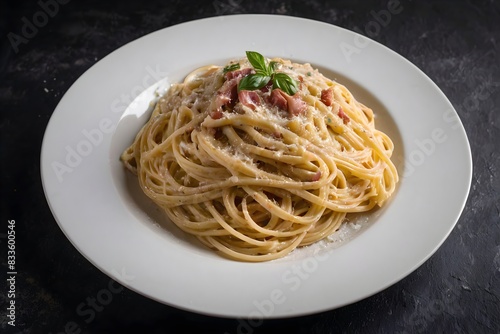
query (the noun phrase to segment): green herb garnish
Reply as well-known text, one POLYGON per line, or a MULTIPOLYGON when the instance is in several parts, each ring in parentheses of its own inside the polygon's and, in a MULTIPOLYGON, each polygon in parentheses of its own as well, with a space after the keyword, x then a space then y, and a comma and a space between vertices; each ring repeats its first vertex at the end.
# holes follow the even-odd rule
POLYGON ((233 64, 227 65, 227 66, 223 68, 223 73, 231 72, 232 71, 236 70, 240 68, 240 64, 239 63, 235 63, 233 64))
POLYGON ((270 78, 272 77, 259 74, 251 74, 240 80, 238 87, 238 91, 243 90, 254 90, 262 88, 272 79, 270 78))
POLYGON ((257 52, 251 51, 247 51, 246 54, 249 61, 254 68, 256 72, 256 74, 261 75, 270 75, 273 71, 274 70, 267 64, 265 59, 262 55, 257 52))
POLYGON ((275 73, 273 77, 273 89, 279 88, 280 89, 290 95, 291 95, 295 94, 298 90, 298 86, 296 81, 291 78, 291 77, 284 73, 275 73), (293 93, 289 93, 289 92, 293 92, 293 93))
POLYGON ((298 90, 298 86, 297 82, 285 73, 275 72, 278 63, 273 61, 269 63, 267 63, 264 57, 257 52, 251 51, 247 51, 246 54, 250 63, 254 68, 256 73, 248 75, 241 80, 238 85, 238 91, 243 90, 254 90, 262 88, 268 84, 270 80, 273 85, 273 89, 278 88, 282 90, 289 95, 294 95, 298 90))

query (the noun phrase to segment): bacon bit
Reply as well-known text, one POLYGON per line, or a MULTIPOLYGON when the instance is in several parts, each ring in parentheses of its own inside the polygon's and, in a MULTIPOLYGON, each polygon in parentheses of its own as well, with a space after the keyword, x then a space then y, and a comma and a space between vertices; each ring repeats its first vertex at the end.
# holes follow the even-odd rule
POLYGON ((237 83, 236 79, 232 79, 234 80, 226 81, 217 92, 216 106, 216 110, 225 105, 227 106, 230 105, 234 105, 237 97, 237 83))
POLYGON ((290 96, 283 92, 286 96, 284 97, 287 99, 288 105, 288 110, 291 115, 296 116, 305 113, 305 112, 307 108, 307 104, 296 94, 292 96, 290 96))
POLYGON ((321 102, 325 104, 327 106, 331 106, 333 103, 333 90, 332 88, 328 88, 321 91, 321 102))
POLYGON ((237 101, 238 97, 237 87, 240 80, 244 77, 251 73, 254 70, 250 68, 245 68, 245 69, 233 71, 228 72, 225 74, 226 80, 221 87, 217 92, 217 97, 215 103, 214 109, 211 113, 212 118, 217 119, 222 117, 222 112, 234 107, 237 101))
POLYGON ((307 108, 307 104, 296 94, 291 96, 282 91, 281 89, 277 88, 272 91, 269 101, 273 106, 276 106, 283 110, 287 110, 292 116, 296 116, 304 113, 307 108))
POLYGON ((312 177, 312 181, 314 181, 314 182, 319 180, 320 179, 322 174, 321 171, 317 171, 312 177))
POLYGON ((271 79, 265 86, 260 89, 261 92, 266 93, 272 89, 272 84, 273 86, 271 79))
POLYGON ((299 90, 302 90, 303 86, 304 79, 303 76, 298 75, 300 76, 298 76, 299 86, 298 84, 299 90))
POLYGON ((341 107, 340 107, 338 112, 338 116, 341 118, 342 118, 344 124, 345 124, 349 123, 350 119, 343 111, 341 107))
POLYGON ((234 79, 240 79, 250 74, 253 70, 252 68, 246 68, 244 69, 227 72, 225 75, 227 81, 234 79))
MULTIPOLYGON (((217 92, 217 96, 215 102, 214 110, 210 112, 212 117, 212 113, 214 113, 215 117, 218 117, 220 113, 228 109, 233 107, 236 103, 238 96, 237 89, 238 79, 231 79, 233 80, 226 81, 217 92)), ((223 116, 221 114, 219 118, 223 116)), ((217 119, 217 118, 211 117, 217 119)))
POLYGON ((261 100, 258 94, 254 91, 244 90, 240 90, 242 91, 238 92, 238 97, 240 101, 243 105, 248 107, 253 110, 255 110, 255 108, 261 104, 261 100))
POLYGON ((223 117, 223 112, 221 110, 217 109, 218 110, 212 110, 210 113, 210 117, 213 119, 219 119, 223 117))
POLYGON ((279 89, 273 89, 269 98, 269 103, 273 106, 275 106, 283 110, 287 110, 288 108, 288 104, 286 99, 283 94, 285 93, 279 89))

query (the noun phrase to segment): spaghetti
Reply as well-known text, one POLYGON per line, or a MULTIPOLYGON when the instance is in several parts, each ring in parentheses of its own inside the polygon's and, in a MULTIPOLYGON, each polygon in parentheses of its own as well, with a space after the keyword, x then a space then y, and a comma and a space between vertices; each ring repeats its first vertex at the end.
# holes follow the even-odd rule
POLYGON ((308 64, 298 64, 278 58, 265 62, 273 70, 268 73, 261 72, 247 58, 230 62, 226 67, 208 66, 200 68, 189 74, 182 83, 172 85, 166 94, 159 99, 149 120, 139 132, 131 146, 123 152, 121 159, 126 167, 137 176, 144 193, 163 209, 173 223, 186 232, 196 236, 202 243, 230 258, 245 261, 266 261, 282 257, 298 247, 311 244, 328 236, 337 230, 348 213, 363 212, 384 204, 395 190, 398 174, 390 158, 394 148, 390 137, 375 128, 373 111, 355 99, 346 87, 325 77, 308 64), (263 78, 253 90, 241 86, 244 77, 247 84, 260 74, 273 79, 265 83, 263 78), (284 77, 297 88, 292 96, 278 80, 284 77))

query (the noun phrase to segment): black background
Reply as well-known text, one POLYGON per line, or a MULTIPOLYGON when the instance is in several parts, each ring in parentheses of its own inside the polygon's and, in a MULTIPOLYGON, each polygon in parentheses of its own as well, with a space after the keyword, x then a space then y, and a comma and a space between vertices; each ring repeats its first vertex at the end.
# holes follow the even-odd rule
POLYGON ((498 1, 418 1, 401 0, 402 12, 391 17, 391 22, 371 37, 405 57, 425 72, 445 93, 459 113, 469 138, 473 156, 474 171, 470 195, 463 213, 451 235, 430 259, 413 273, 388 289, 357 303, 324 313, 284 320, 268 320, 256 327, 244 328, 239 320, 215 318, 182 311, 153 301, 124 288, 91 320, 76 313, 78 306, 108 286, 110 279, 89 263, 66 239, 52 216, 43 193, 39 169, 41 141, 50 116, 63 95, 80 75, 113 50, 148 33, 183 22, 212 16, 243 13, 267 13, 304 17, 326 22, 366 34, 365 25, 374 19, 373 13, 387 8, 388 1, 245 1, 239 0, 191 1, 72 1, 58 6, 57 13, 21 43, 12 43, 13 35, 26 36, 26 21, 33 22, 35 14, 43 9, 37 1, 0 2, 1 51, 0 56, 0 154, 1 196, 0 255, 2 266, 0 331, 16 333, 115 333, 126 332, 149 333, 275 333, 500 333, 500 208, 499 151, 496 147, 500 141, 500 5, 498 1), (5 281, 7 246, 6 233, 9 218, 16 221, 16 327, 9 326, 5 317, 7 302, 5 281))

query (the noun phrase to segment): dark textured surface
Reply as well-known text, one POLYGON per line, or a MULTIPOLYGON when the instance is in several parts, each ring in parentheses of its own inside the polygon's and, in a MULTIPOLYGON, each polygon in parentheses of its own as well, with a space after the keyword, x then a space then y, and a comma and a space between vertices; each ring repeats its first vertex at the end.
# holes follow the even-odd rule
POLYGON ((370 36, 408 59, 425 72, 446 94, 459 113, 469 137, 473 156, 474 172, 470 195, 463 213, 451 235, 430 259, 414 272, 393 286, 369 298, 336 310, 299 318, 266 321, 258 327, 245 330, 238 320, 213 318, 182 311, 152 301, 124 288, 114 294, 111 302, 95 313, 93 319, 79 315, 76 308, 109 286, 110 279, 89 263, 67 240, 54 220, 43 194, 39 168, 40 147, 46 125, 58 102, 76 79, 99 60, 117 48, 150 32, 182 22, 219 15, 242 13, 270 13, 311 18, 366 33, 365 25, 374 19, 372 12, 387 8, 389 2, 337 1, 278 1, 256 2, 235 0, 197 1, 72 1, 60 6, 55 14, 29 38, 14 47, 7 37, 8 33, 23 35, 24 18, 29 21, 43 8, 36 2, 0 2, 1 51, 0 56, 0 130, 1 195, 0 258, 2 263, 0 291, 1 310, 0 331, 16 333, 117 333, 121 332, 158 333, 182 332, 189 333, 275 333, 500 333, 500 150, 496 147, 500 141, 500 5, 498 1, 435 1, 431 3, 401 0, 402 12, 392 17, 390 22, 377 33, 370 36), (5 276, 6 270, 7 226, 9 218, 16 220, 17 262, 16 328, 7 325, 5 276))

